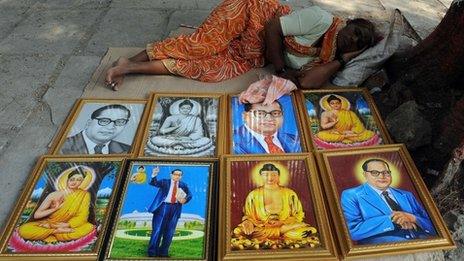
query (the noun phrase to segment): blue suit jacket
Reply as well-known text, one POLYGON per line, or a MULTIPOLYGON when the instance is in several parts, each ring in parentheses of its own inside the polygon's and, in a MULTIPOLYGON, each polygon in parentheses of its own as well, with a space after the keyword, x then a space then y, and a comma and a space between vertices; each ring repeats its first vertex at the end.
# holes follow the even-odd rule
POLYGON ((372 244, 402 241, 411 239, 424 238, 437 235, 433 225, 424 209, 411 192, 406 191, 390 187, 390 191, 403 211, 415 215, 417 220, 418 230, 407 230, 401 229, 392 222, 391 217, 392 211, 384 200, 366 183, 356 187, 344 190, 341 196, 341 203, 344 214, 352 239, 356 241, 360 244, 372 244))
MULTIPOLYGON (((263 154, 267 153, 265 149, 253 135, 247 130, 245 126, 242 126, 234 130, 233 141, 234 139, 234 154, 263 154)), ((301 152, 301 146, 299 137, 291 134, 284 133, 278 132, 277 137, 282 145, 283 149, 286 153, 292 153, 301 152)))
MULTIPOLYGON (((148 211, 153 213, 164 201, 169 192, 170 185, 171 181, 171 179, 161 179, 159 180, 155 177, 153 177, 150 182, 149 184, 159 188, 159 189, 153 201, 148 209, 148 211)), ((184 182, 180 181, 179 182, 178 186, 187 194, 186 199, 186 203, 191 200, 192 196, 192 195, 187 186, 184 182)))

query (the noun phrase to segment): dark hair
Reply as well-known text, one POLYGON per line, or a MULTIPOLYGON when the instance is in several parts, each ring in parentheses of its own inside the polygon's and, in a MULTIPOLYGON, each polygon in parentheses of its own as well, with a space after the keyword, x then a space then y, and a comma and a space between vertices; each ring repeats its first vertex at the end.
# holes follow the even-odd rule
POLYGON ((190 100, 184 99, 186 100, 182 101, 179 105, 179 108, 183 106, 184 105, 189 105, 192 109, 194 105, 190 100))
POLYGON ((341 102, 341 99, 334 95, 330 95, 327 99, 328 104, 329 103, 333 100, 339 100, 337 101, 341 102))
POLYGON ((381 159, 375 158, 371 158, 373 159, 369 159, 365 161, 362 165, 362 169, 365 171, 367 171, 368 170, 367 165, 371 162, 381 162, 385 164, 387 166, 388 170, 390 170, 389 166, 387 162, 381 159))
POLYGON ((183 173, 182 170, 178 169, 173 169, 175 170, 171 171, 171 174, 174 174, 174 172, 178 171, 182 173, 183 173))
POLYGON ((259 171, 260 175, 263 171, 277 171, 280 176, 280 171, 275 165, 270 163, 265 163, 267 164, 264 164, 262 168, 259 171))
MULTIPOLYGON (((252 108, 254 104, 250 103, 245 103, 244 106, 244 110, 245 112, 249 112, 252 108)), ((279 106, 279 107, 281 110, 282 112, 283 110, 281 103, 277 100, 273 101, 276 102, 279 106)))
POLYGON ((145 169, 143 165, 142 165, 137 168, 138 170, 142 168, 143 169, 145 169))
POLYGON ((365 47, 371 47, 375 45, 379 38, 379 36, 377 32, 374 24, 370 21, 366 19, 361 18, 357 18, 352 20, 348 20, 346 26, 348 27, 352 27, 357 38, 357 49, 361 49, 365 47))
POLYGON ((85 179, 86 174, 85 176, 85 171, 81 168, 79 167, 71 171, 68 175, 68 180, 73 176, 78 175, 82 175, 85 179))
POLYGON ((103 111, 111 109, 119 109, 127 112, 127 119, 129 119, 131 115, 131 114, 130 110, 126 107, 122 105, 118 104, 110 104, 112 105, 108 105, 101 107, 93 112, 91 115, 91 119, 94 119, 98 117, 103 111))

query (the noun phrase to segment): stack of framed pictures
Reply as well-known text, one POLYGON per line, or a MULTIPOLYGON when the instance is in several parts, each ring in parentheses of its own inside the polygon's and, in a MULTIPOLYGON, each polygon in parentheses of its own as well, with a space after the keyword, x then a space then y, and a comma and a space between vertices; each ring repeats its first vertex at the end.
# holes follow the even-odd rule
POLYGON ((404 145, 391 145, 391 140, 368 92, 362 89, 335 89, 331 90, 298 91, 275 100, 252 104, 241 103, 239 95, 155 93, 145 100, 79 99, 53 143, 50 153, 39 160, 6 226, 0 242, 0 260, 74 259, 79 260, 132 260, 159 259, 182 260, 263 260, 273 258, 331 260, 451 248, 455 245, 404 145))

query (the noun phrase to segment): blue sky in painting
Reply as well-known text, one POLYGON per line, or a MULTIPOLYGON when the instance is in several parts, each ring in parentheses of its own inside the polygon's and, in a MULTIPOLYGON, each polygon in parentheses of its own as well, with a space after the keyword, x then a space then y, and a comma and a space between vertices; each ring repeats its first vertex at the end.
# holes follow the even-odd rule
POLYGON ((370 110, 366 101, 363 97, 359 97, 356 101, 356 110, 361 113, 365 114, 370 113, 370 110))
MULTIPOLYGON (((144 165, 147 178, 145 183, 141 184, 137 184, 132 182, 128 183, 127 194, 120 200, 124 200, 121 214, 131 213, 135 210, 139 212, 146 212, 159 189, 150 185, 151 175, 154 166, 160 166, 160 171, 157 178, 160 179, 170 179, 170 174, 172 170, 179 169, 183 172, 183 176, 181 180, 186 183, 192 194, 192 199, 182 207, 182 212, 185 213, 196 214, 204 218, 206 217, 205 213, 206 213, 208 190, 210 173, 210 165, 196 165, 174 164, 162 164, 148 163, 144 165)), ((134 163, 131 170, 129 177, 136 173, 140 164, 134 163)))
MULTIPOLYGON (((32 198, 39 198, 46 186, 47 182, 53 182, 52 180, 48 181, 46 173, 47 169, 45 167, 45 170, 37 182, 32 194, 32 198)), ((109 189, 107 188, 112 189, 115 181, 116 180, 112 177, 108 177, 112 175, 110 174, 117 174, 114 169, 113 171, 107 174, 103 179, 100 185, 99 190, 99 191, 105 189, 106 192, 109 189)), ((85 165, 91 167, 93 166, 90 166, 92 165, 79 163, 74 165, 85 165)), ((119 164, 119 162, 118 162, 114 164, 119 164)))

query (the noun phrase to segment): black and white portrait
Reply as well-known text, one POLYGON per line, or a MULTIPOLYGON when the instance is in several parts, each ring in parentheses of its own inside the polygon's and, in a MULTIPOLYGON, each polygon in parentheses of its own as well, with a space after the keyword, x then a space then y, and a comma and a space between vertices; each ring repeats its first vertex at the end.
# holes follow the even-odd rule
POLYGON ((71 127, 66 134, 66 138, 59 151, 60 154, 126 154, 130 153, 131 149, 138 126, 144 110, 145 104, 139 104, 135 103, 131 104, 93 103, 85 103, 82 107, 71 127))
POLYGON ((201 97, 159 97, 156 102, 145 148, 145 155, 150 156, 184 156, 207 157, 215 155, 216 147, 218 112, 218 105, 219 101, 217 98, 201 97))

